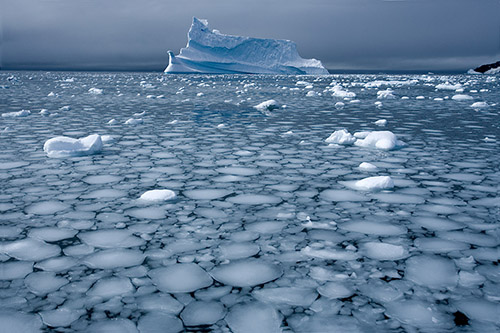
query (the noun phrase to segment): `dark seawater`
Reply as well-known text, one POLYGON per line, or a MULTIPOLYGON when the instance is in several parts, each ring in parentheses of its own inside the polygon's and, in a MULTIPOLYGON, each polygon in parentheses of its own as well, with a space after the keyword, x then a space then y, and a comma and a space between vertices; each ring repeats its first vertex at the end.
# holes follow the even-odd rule
POLYGON ((328 76, 172 75, 148 73, 22 72, 0 72, 0 325, 13 331, 26 330, 150 332, 159 327, 173 331, 292 331, 301 332, 466 331, 491 332, 499 330, 500 158, 500 77, 482 75, 332 75, 328 76), (58 135, 79 138, 96 133, 106 137, 102 152, 89 156, 49 158, 43 150, 45 141, 58 135), (364 131, 392 131, 406 146, 389 151, 355 146, 330 145, 324 141, 335 131, 343 128, 352 133, 364 131), (347 184, 372 176, 391 176, 395 186, 382 191, 362 191, 347 184), (157 203, 137 200, 146 190, 171 189, 178 197, 157 203), (258 111, 254 106, 274 98, 279 109, 258 111), (372 172, 357 167, 365 161, 378 167, 372 172), (18 117, 9 113, 29 109, 30 114, 18 117), (124 124, 130 118, 143 120, 135 125, 124 124), (388 120, 384 127, 373 123, 380 119, 388 120))

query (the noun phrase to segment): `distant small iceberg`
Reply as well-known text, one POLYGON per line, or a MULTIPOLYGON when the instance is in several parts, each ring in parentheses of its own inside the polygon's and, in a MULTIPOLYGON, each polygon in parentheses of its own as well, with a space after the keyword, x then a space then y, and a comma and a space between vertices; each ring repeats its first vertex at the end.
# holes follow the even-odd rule
POLYGON ((199 20, 195 16, 188 34, 188 42, 186 47, 181 49, 179 55, 175 55, 169 50, 169 64, 164 73, 187 73, 234 74, 305 74, 324 75, 328 73, 319 60, 313 59, 304 59, 299 56, 295 42, 287 40, 265 39, 226 35, 216 30, 209 30, 207 20, 199 20))

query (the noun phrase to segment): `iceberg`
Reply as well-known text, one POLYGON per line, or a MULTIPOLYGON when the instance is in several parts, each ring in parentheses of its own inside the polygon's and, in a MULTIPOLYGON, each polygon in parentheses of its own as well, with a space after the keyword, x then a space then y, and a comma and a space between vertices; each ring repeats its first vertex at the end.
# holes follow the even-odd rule
POLYGON ((173 73, 177 74, 188 73, 234 74, 304 74, 323 75, 328 73, 319 60, 313 59, 304 59, 299 56, 295 42, 287 40, 266 39, 226 35, 216 30, 209 30, 207 21, 194 18, 188 34, 188 42, 186 47, 181 49, 179 55, 174 55, 173 51, 168 51, 169 57, 169 64, 164 73, 173 73))

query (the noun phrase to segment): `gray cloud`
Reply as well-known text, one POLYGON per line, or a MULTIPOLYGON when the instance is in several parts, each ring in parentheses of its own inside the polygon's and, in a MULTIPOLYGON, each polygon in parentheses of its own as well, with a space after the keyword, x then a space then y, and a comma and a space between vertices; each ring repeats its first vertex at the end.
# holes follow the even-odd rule
POLYGON ((245 1, 223 0, 195 0, 173 1, 149 0, 142 1, 122 0, 0 0, 1 16, 0 65, 4 68, 27 68, 162 70, 168 63, 167 49, 177 51, 186 44, 186 36, 192 16, 208 19, 211 27, 224 33, 257 37, 289 39, 296 41, 302 57, 312 57, 322 60, 325 66, 332 69, 410 69, 435 70, 466 69, 482 63, 500 59, 500 2, 496 0, 420 0, 398 1, 363 0, 261 0, 245 1))

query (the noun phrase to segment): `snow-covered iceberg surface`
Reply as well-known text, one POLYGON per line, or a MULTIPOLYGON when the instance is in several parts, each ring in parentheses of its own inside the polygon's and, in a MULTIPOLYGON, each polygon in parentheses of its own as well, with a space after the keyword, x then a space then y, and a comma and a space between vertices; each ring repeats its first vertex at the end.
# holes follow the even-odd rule
POLYGON ((467 72, 470 74, 500 74, 500 61, 497 61, 497 62, 489 64, 482 65, 474 69, 471 69, 467 72))
POLYGON ((304 59, 299 56, 295 43, 288 40, 265 39, 226 35, 214 30, 209 30, 207 20, 199 20, 195 16, 188 34, 188 42, 186 47, 180 50, 180 54, 176 56, 169 50, 169 64, 165 71, 167 73, 195 73, 272 74, 328 74, 327 70, 323 67, 320 61, 315 59, 304 59))

